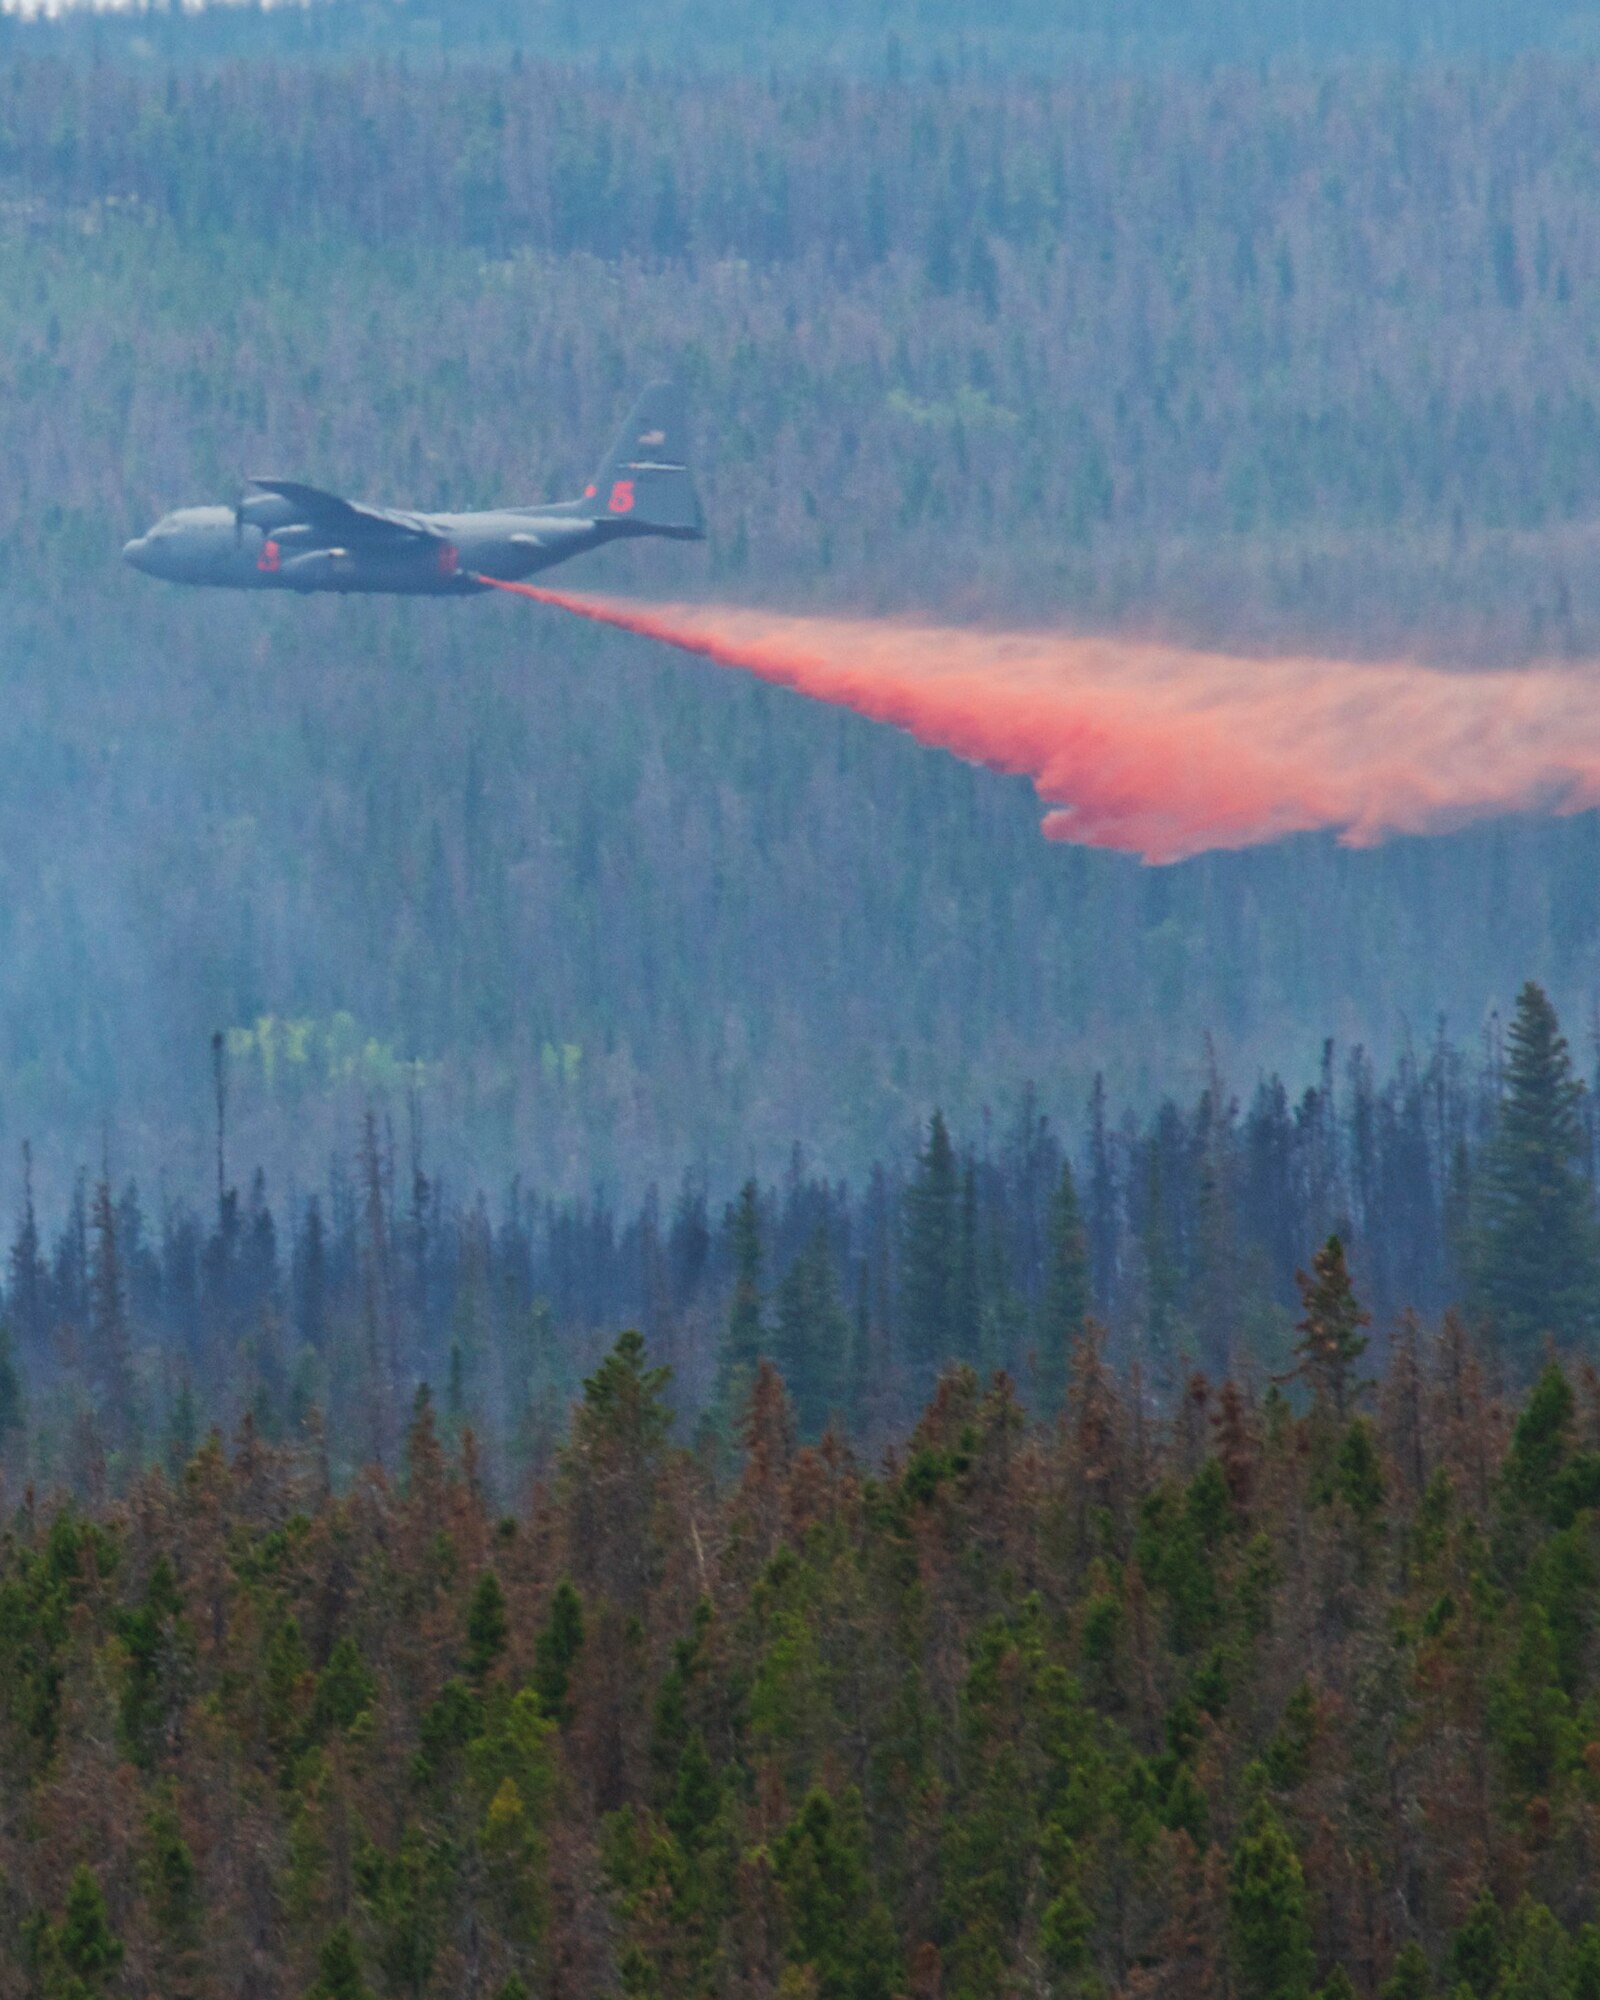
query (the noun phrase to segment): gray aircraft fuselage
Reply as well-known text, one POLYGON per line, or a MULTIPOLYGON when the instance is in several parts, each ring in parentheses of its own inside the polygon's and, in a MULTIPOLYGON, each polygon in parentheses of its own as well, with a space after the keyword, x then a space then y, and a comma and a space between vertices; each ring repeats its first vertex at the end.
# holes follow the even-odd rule
POLYGON ((147 574, 180 583, 249 589, 460 595, 489 589, 481 577, 517 581, 585 551, 631 536, 658 535, 699 540, 697 531, 615 521, 578 519, 536 509, 412 516, 427 535, 365 546, 354 537, 320 543, 294 540, 296 523, 275 530, 237 519, 235 510, 224 505, 177 509, 123 548, 125 561, 147 574))
POLYGON ((124 546, 124 560, 144 573, 178 583, 232 588, 459 596, 489 589, 488 579, 512 583, 579 554, 621 539, 655 536, 684 540, 704 539, 704 520, 687 459, 682 396, 671 384, 654 384, 642 394, 613 446, 578 500, 479 511, 427 513, 371 506, 301 482, 258 476, 236 505, 179 508, 124 546))

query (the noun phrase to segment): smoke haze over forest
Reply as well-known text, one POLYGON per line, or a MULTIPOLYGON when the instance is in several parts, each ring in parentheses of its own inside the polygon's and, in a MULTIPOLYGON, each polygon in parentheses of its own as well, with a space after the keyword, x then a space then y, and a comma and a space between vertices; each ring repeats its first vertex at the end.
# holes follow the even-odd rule
POLYGON ((262 44, 208 69, 14 29, 0 76, 0 602, 8 696, 0 726, 0 1153, 32 1134, 47 1188, 109 1143, 119 1169, 204 1181, 211 1032, 226 1032, 240 1154, 312 1182, 375 1097, 395 1109, 416 1089, 434 1146, 464 1183, 521 1169, 549 1188, 639 1190, 698 1161, 725 1187, 803 1143, 836 1172, 910 1144, 936 1101, 964 1121, 1015 1104, 1026 1083, 1074 1130, 1096 1073, 1136 1105, 1200 1086, 1206 1037, 1236 1091, 1268 1068, 1310 1082, 1326 1034, 1387 1059, 1444 1017, 1469 1042, 1532 973, 1583 1043, 1600 969, 1596 818, 1519 818, 1352 855, 1319 834, 1162 870, 1040 843, 1029 788, 641 644, 487 604, 243 600, 166 592, 114 563, 118 542, 168 504, 230 496, 248 470, 286 470, 377 499, 458 506, 574 490, 638 382, 671 371, 691 389, 710 548, 601 556, 567 573, 571 585, 816 611, 1040 624, 1263 654, 1290 649, 1504 669, 1600 656, 1600 365, 1588 333, 1600 287, 1598 69, 1575 54, 1475 72, 1429 63, 1076 79, 990 73, 578 71, 486 55, 433 70, 363 54, 294 61, 262 44))

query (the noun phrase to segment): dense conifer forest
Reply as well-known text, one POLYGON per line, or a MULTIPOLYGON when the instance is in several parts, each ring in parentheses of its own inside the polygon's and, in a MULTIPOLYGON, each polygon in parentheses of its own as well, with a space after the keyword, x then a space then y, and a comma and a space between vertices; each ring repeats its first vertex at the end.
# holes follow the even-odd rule
POLYGON ((1273 1078, 1241 1104, 1215 1074, 1194 1102, 1167 1100, 1142 1120, 1095 1087, 1077 1125, 1059 1132, 1026 1094, 1007 1123, 964 1134, 935 1111, 916 1150, 878 1162, 859 1183, 819 1175, 798 1146, 777 1178, 715 1184, 697 1167, 628 1208, 509 1183, 494 1200, 434 1175, 420 1133, 368 1112, 323 1186, 277 1199, 259 1168, 237 1183, 228 1149, 226 1053, 217 1050, 215 1187, 209 1203, 82 1173, 62 1211, 42 1209, 24 1149, 0 1321, 0 1447, 12 1486, 63 1487, 90 1501, 125 1493, 153 1461, 176 1476, 207 1428, 293 1441, 316 1416, 327 1473, 342 1486, 371 1464, 396 1469, 407 1408, 425 1386, 451 1445, 470 1431, 484 1491, 508 1504, 549 1471, 568 1407, 623 1325, 636 1325, 672 1380, 664 1395, 685 1440, 731 1440, 761 1363, 782 1372, 802 1443, 833 1432, 869 1454, 905 1437, 948 1366, 1007 1377, 1018 1402, 1044 1423, 1058 1412, 1084 1326, 1093 1325, 1104 1363, 1165 1407, 1195 1373, 1259 1390, 1293 1375, 1302 1307, 1299 1272, 1331 1238, 1373 1318, 1371 1365, 1455 1314, 1513 1387, 1531 1378, 1549 1341, 1581 1355, 1600 1331, 1600 1093, 1585 1088, 1549 998, 1531 982, 1480 1051, 1438 1042, 1380 1079, 1364 1052, 1326 1049, 1321 1079, 1295 1099, 1273 1078))
MULTIPOLYGON (((832 1429, 816 1442, 766 1359, 741 1385, 737 1429, 685 1434, 668 1370, 632 1331, 604 1352, 515 1500, 490 1497, 477 1440, 418 1389, 391 1465, 333 1480, 328 1426, 311 1410, 277 1443, 247 1414, 231 1436, 189 1438, 88 1505, 11 1489, 0 1558, 0 1993, 78 2000, 136 1996, 784 1996, 836 2000, 1031 1994, 1321 2000, 1587 2000, 1597 1991, 1595 1520, 1600 1497, 1600 1385, 1589 1365, 1547 1359, 1523 1390, 1456 1319, 1400 1322, 1374 1383, 1367 1317, 1336 1236, 1301 1275, 1295 1341, 1282 1378, 1195 1371, 1167 1397, 1108 1364, 1104 1331, 1080 1321, 1050 1403, 1030 1418, 1007 1375, 945 1369, 913 1427, 872 1456, 832 1429)), ((1081 1254, 1055 1260, 1052 1296, 1084 1286, 1081 1254)), ((740 1284, 728 1320, 736 1335, 762 1299, 740 1284)), ((1550 1050, 1529 1018, 1528 1077, 1550 1050)))
POLYGON ((118 544, 169 504, 231 495, 246 471, 289 471, 383 500, 468 503, 575 490, 641 378, 666 369, 689 384, 713 538, 708 550, 596 558, 573 583, 791 605, 1158 631, 1193 640, 1501 662, 1599 653, 1596 67, 1571 53, 1499 67, 1355 63, 1094 76, 756 67, 708 77, 637 63, 573 70, 507 54, 424 64, 370 51, 317 62, 264 53, 192 65, 18 27, 0 73, 0 1151, 30 1138, 53 1200, 109 1135, 114 1171, 193 1190, 206 1177, 207 1041, 228 1034, 237 1144, 282 1186, 318 1184, 374 1095, 399 1127, 415 1083, 436 1168, 471 1186, 527 1173, 540 1188, 634 1203, 696 1161, 729 1180, 772 1177, 796 1137, 831 1178, 909 1150, 934 1103, 971 1135, 1033 1085, 1058 1128, 1075 1127, 1097 1072, 1137 1116, 1205 1087, 1207 1033, 1232 1091, 1278 1071, 1293 1097, 1317 1081, 1326 1034, 1389 1066, 1446 1033, 1469 1046, 1525 976, 1539 978, 1584 1044, 1597 981, 1596 818, 1511 822, 1350 854, 1317 837, 1161 870, 1043 844, 1026 787, 628 639, 574 630, 526 606, 241 601, 177 593, 120 570, 118 544))

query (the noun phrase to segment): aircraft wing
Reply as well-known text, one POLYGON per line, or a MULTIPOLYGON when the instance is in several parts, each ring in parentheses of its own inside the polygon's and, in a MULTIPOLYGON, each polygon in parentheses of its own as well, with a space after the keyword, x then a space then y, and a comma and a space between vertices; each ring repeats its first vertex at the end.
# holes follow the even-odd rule
POLYGON ((248 483, 263 492, 276 495, 295 507, 304 521, 342 541, 374 543, 442 539, 433 527, 417 517, 352 501, 311 484, 255 475, 248 483))

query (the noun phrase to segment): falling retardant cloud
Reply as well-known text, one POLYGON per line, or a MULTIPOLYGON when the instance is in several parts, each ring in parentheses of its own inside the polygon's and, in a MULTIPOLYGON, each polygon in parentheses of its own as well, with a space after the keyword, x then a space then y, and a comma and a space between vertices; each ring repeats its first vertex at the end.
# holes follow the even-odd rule
POLYGON ((1311 657, 1250 658, 1102 637, 925 626, 908 622, 776 614, 714 605, 654 605, 503 583, 497 587, 647 637, 907 731, 920 742, 1031 780, 1050 809, 1042 823, 1046 836, 1130 852, 1156 863, 1325 828, 1353 847, 1373 844, 1392 834, 1442 832, 1484 817, 1518 811, 1570 813, 1600 804, 1600 669, 1561 665, 1481 672, 1311 657))

